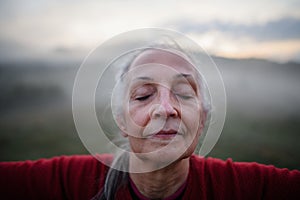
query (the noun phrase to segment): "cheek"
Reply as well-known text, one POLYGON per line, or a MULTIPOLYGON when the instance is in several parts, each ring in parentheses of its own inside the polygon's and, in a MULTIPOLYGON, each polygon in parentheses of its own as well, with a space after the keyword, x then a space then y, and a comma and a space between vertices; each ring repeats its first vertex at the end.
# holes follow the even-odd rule
POLYGON ((147 106, 129 106, 129 111, 127 113, 129 114, 126 117, 127 122, 129 120, 132 122, 130 123, 134 123, 134 125, 140 127, 140 128, 145 127, 147 123, 149 120, 149 110, 147 106))
POLYGON ((182 111, 182 119, 185 124, 189 130, 192 134, 193 135, 195 135, 198 129, 200 128, 201 124, 201 109, 195 108, 183 108, 182 111))
POLYGON ((143 142, 140 141, 142 140, 135 137, 129 136, 129 141, 132 152, 137 153, 142 153, 143 142))

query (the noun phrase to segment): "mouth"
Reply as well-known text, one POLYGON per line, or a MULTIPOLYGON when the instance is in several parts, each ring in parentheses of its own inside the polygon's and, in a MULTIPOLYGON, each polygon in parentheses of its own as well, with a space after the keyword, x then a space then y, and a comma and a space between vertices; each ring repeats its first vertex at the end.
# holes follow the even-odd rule
POLYGON ((164 140, 168 140, 172 139, 178 135, 182 135, 182 134, 175 130, 162 130, 157 133, 152 135, 151 138, 154 138, 164 140))

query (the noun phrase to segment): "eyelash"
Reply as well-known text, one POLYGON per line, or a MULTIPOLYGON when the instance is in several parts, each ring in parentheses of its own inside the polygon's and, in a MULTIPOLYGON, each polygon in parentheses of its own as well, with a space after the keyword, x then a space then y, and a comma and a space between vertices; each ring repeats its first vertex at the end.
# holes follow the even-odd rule
POLYGON ((187 95, 183 95, 177 94, 175 95, 178 96, 183 99, 186 100, 193 98, 192 97, 187 95))
MULTIPOLYGON (((149 95, 147 95, 135 98, 135 100, 140 101, 146 101, 150 96, 151 98, 151 94, 149 95)), ((185 100, 188 100, 192 98, 191 96, 176 94, 175 95, 185 100)))
POLYGON ((135 98, 135 100, 142 101, 144 101, 148 99, 151 95, 152 94, 148 95, 147 95, 135 98))

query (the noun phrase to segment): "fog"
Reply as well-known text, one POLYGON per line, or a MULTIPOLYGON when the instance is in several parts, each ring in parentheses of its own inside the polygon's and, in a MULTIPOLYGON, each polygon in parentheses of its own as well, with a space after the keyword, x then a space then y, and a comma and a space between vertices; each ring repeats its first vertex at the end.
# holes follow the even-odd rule
MULTIPOLYGON (((287 63, 281 64, 264 60, 252 59, 227 59, 219 57, 213 57, 214 61, 218 67, 223 78, 227 96, 227 117, 222 135, 214 150, 208 155, 225 159, 229 157, 239 161, 255 161, 282 167, 299 168, 300 156, 300 150, 297 142, 300 138, 300 115, 300 87, 300 64, 294 63, 287 63)), ((28 61, 24 62, 8 62, 0 64, 0 90, 1 96, 0 103, 0 145, 0 160, 15 160, 34 159, 65 154, 79 154, 88 153, 78 137, 74 124, 72 114, 72 91, 75 77, 81 63, 77 61, 71 62, 48 62, 28 61)), ((96 95, 102 95, 100 90, 96 95)), ((83 93, 82 99, 86 98, 83 93)))

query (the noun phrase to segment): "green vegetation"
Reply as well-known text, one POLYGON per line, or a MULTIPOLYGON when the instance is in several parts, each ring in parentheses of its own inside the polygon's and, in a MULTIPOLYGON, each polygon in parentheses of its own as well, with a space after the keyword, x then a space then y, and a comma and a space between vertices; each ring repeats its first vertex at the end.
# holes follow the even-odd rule
MULTIPOLYGON (((300 119, 293 118, 286 121, 262 120, 247 118, 231 114, 232 115, 227 118, 223 132, 217 144, 213 150, 208 156, 224 159, 231 158, 235 161, 239 161, 256 162, 268 164, 272 164, 278 167, 286 167, 292 169, 300 169, 300 151, 298 143, 300 140, 300 119)), ((20 116, 12 121, 2 121, 0 124, 0 130, 1 134, 0 141, 0 161, 6 161, 45 158, 59 155, 86 154, 88 153, 81 142, 77 134, 72 118, 72 114, 69 112, 58 111, 46 114, 31 114, 20 116)))
MULTIPOLYGON (((0 66, 0 90, 1 94, 0 103, 0 161, 8 161, 47 158, 60 155, 88 154, 77 134, 72 117, 70 93, 77 69, 67 68, 54 68, 32 67, 20 68, 9 66, 0 66)), ((246 103, 239 99, 244 89, 236 90, 237 96, 232 95, 239 85, 234 80, 226 80, 229 103, 226 121, 221 137, 213 150, 208 156, 224 159, 231 158, 235 161, 257 162, 274 165, 278 167, 286 167, 290 169, 300 169, 300 150, 299 146, 300 136, 300 123, 299 106, 293 102, 298 102, 298 92, 291 89, 293 96, 282 95, 282 102, 291 102, 282 109, 285 113, 278 114, 280 110, 268 110, 268 115, 262 115, 266 111, 256 107, 251 98, 246 103), (245 115, 246 111, 254 111, 249 115, 245 115), (248 105, 247 109, 238 110, 248 105), (277 113, 276 117, 269 113, 277 113)), ((287 75, 288 78, 298 76, 299 70, 293 70, 295 66, 290 67, 292 73, 287 75)), ((295 84, 276 92, 288 91, 295 84)), ((105 145, 103 141, 99 141, 99 147, 105 145)), ((236 67, 231 70, 235 72, 241 67, 236 67)), ((233 66, 234 62, 228 62, 228 66, 233 66)), ((243 78, 240 83, 245 83, 243 78)), ((256 94, 254 89, 251 94, 256 94)), ((246 89, 246 93, 251 92, 246 89)))
POLYGON ((295 116, 284 120, 248 118, 239 115, 231 114, 227 118, 222 134, 217 144, 209 156, 225 159, 231 157, 234 161, 257 162, 267 164, 271 164, 281 168, 300 169, 300 150, 299 146, 300 136, 300 119, 295 116))
POLYGON ((0 124, 0 160, 3 161, 23 160, 30 159, 36 159, 46 157, 46 158, 59 155, 83 154, 87 153, 80 140, 76 132, 71 116, 63 113, 53 113, 49 114, 37 114, 33 115, 31 114, 20 116, 13 120, 3 121, 0 124))

